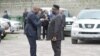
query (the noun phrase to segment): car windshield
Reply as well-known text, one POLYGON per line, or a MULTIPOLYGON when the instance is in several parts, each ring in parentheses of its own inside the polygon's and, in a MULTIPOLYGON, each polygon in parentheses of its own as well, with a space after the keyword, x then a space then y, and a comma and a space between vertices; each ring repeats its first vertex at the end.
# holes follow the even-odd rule
POLYGON ((69 12, 67 10, 63 10, 64 15, 67 17, 69 17, 69 12))
POLYGON ((100 11, 85 11, 87 12, 83 12, 79 14, 78 19, 100 19, 100 11))

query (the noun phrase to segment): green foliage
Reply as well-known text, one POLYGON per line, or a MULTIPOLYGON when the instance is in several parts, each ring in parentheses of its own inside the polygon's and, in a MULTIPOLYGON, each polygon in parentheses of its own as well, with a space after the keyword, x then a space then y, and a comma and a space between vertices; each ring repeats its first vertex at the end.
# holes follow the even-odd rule
POLYGON ((10 16, 11 21, 12 20, 16 20, 22 22, 23 22, 23 17, 19 15, 15 16, 10 16))

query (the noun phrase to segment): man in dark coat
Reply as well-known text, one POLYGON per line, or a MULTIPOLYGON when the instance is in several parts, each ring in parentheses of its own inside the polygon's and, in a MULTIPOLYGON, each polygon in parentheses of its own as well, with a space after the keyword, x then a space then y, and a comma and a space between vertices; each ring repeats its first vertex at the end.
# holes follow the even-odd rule
POLYGON ((26 8, 23 14, 23 16, 24 28, 25 28, 27 16, 28 12, 26 8))
POLYGON ((3 31, 3 30, 0 25, 0 44, 1 42, 1 35, 3 31))
POLYGON ((3 18, 7 19, 11 19, 10 18, 8 14, 7 10, 5 10, 4 13, 3 18))
POLYGON ((37 47, 36 43, 37 38, 38 40, 37 33, 37 28, 39 24, 40 26, 41 21, 39 20, 38 19, 37 15, 40 9, 41 8, 37 7, 34 6, 32 11, 28 13, 27 20, 26 20, 25 33, 28 39, 30 46, 30 52, 31 56, 36 56, 36 45, 37 47))
POLYGON ((43 30, 43 39, 45 39, 46 38, 48 26, 49 22, 48 11, 44 10, 43 15, 41 18, 45 20, 42 22, 43 30))
POLYGON ((61 13, 59 13, 59 6, 57 5, 53 5, 52 11, 53 15, 49 24, 48 27, 47 40, 51 40, 52 47, 54 52, 54 56, 61 56, 61 40, 64 40, 63 33, 63 21, 61 13))

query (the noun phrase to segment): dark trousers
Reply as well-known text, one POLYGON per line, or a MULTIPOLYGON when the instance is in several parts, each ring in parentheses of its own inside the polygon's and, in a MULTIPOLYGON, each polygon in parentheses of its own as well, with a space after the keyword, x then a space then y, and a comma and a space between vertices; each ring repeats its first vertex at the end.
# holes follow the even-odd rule
POLYGON ((4 29, 0 28, 0 44, 1 42, 1 37, 2 39, 1 35, 3 31, 3 30, 4 29))
POLYGON ((38 40, 41 40, 41 26, 38 26, 37 29, 37 34, 38 40))
POLYGON ((44 40, 47 34, 47 30, 48 26, 43 26, 43 38, 44 40))
POLYGON ((1 42, 1 34, 0 36, 0 44, 1 42))
POLYGON ((51 41, 52 47, 54 52, 54 56, 61 56, 61 40, 57 41, 51 41))
POLYGON ((36 56, 36 49, 37 45, 36 44, 36 39, 33 38, 35 37, 27 36, 30 46, 30 52, 31 56, 36 56))

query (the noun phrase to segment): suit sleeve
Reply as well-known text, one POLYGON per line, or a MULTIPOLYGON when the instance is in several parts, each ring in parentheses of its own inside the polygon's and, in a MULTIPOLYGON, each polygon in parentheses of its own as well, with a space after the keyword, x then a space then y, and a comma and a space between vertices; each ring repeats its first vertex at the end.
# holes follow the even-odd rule
POLYGON ((31 15, 30 18, 30 22, 31 22, 33 26, 38 27, 36 26, 40 25, 41 21, 40 23, 40 19, 39 21, 38 19, 35 15, 31 15))
POLYGON ((54 36, 57 36, 55 35, 59 32, 59 28, 61 27, 62 22, 61 18, 63 18, 61 16, 57 16, 55 22, 55 27, 53 28, 55 28, 54 32, 54 36))

